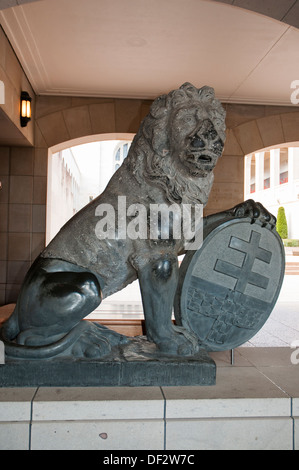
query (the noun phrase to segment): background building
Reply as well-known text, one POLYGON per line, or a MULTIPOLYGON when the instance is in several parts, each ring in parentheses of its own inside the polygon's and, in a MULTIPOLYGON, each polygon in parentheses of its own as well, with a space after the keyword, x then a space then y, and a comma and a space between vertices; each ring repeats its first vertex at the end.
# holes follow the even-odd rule
POLYGON ((280 147, 260 151, 245 157, 245 199, 251 198, 262 203, 272 213, 277 216, 279 206, 284 206, 287 219, 289 233, 288 238, 299 239, 299 146, 293 146, 287 147, 280 147))
POLYGON ((128 153, 131 141, 102 141, 81 145, 63 150, 52 155, 49 160, 48 169, 47 200, 47 225, 46 244, 48 244, 61 228, 73 215, 103 192, 113 174, 119 167, 128 153))

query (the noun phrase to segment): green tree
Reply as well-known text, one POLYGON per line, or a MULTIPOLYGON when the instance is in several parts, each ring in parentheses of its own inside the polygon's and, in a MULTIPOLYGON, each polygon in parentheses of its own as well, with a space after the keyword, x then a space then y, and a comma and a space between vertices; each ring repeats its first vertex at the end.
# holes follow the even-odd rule
POLYGON ((278 233, 282 239, 287 239, 288 237, 288 232, 287 221, 284 207, 279 207, 278 212, 277 219, 277 223, 276 228, 278 233))

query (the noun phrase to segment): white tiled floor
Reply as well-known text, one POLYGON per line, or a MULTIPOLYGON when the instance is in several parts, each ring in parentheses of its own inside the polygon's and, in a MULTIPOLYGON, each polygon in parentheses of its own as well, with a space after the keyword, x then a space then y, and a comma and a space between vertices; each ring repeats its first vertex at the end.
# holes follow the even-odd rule
POLYGON ((298 366, 290 363, 291 348, 241 348, 235 349, 235 364, 231 365, 229 352, 210 353, 217 365, 216 385, 207 387, 185 387, 57 388, 0 389, 0 449, 30 449, 73 450, 77 449, 112 450, 176 450, 259 449, 284 450, 299 449, 298 434, 293 432, 299 429, 299 381, 298 366))

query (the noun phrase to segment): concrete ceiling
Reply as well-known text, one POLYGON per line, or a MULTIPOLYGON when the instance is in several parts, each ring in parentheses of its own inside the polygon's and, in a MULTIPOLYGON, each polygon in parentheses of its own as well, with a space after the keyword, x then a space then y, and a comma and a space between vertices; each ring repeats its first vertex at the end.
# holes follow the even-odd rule
MULTIPOLYGON (((42 95, 62 95, 151 99, 188 81, 197 86, 208 85, 214 87, 217 95, 223 102, 286 105, 291 105, 291 83, 299 78, 299 30, 275 19, 230 4, 235 0, 223 2, 200 0, 45 0, 33 2, 22 0, 23 4, 0 11, 0 21, 36 93, 42 95)), ((288 12, 296 2, 292 0, 284 0, 288 12)))

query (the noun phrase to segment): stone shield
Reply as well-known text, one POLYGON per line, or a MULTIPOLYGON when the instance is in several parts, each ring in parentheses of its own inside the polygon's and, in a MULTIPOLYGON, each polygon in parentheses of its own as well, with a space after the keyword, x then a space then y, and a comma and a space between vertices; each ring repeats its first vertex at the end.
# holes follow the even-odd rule
POLYGON ((236 219, 222 224, 205 236, 202 247, 195 252, 188 252, 181 265, 179 282, 174 307, 176 323, 194 332, 200 340, 202 347, 209 351, 222 351, 236 348, 251 339, 262 327, 270 315, 276 303, 283 281, 285 266, 284 248, 281 240, 276 231, 263 227, 258 222, 251 224, 251 219, 236 219))

